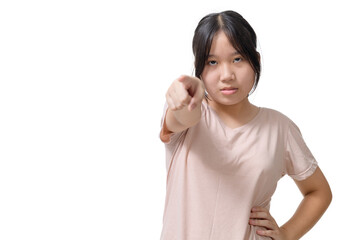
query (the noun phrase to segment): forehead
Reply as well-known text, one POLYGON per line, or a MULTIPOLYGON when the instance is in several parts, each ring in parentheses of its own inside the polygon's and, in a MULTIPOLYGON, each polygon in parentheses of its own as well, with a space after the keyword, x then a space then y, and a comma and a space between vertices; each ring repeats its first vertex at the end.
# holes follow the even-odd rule
POLYGON ((218 31, 213 38, 211 45, 209 56, 214 55, 231 55, 238 54, 238 52, 234 47, 227 36, 223 31, 218 31))

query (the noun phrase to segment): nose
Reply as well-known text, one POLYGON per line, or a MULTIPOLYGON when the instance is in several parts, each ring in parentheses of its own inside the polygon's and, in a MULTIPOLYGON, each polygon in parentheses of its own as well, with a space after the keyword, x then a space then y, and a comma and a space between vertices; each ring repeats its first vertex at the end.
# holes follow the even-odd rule
POLYGON ((234 72, 231 66, 229 65, 231 64, 224 63, 220 69, 220 79, 222 82, 226 82, 229 81, 234 80, 235 74, 234 76, 234 72))

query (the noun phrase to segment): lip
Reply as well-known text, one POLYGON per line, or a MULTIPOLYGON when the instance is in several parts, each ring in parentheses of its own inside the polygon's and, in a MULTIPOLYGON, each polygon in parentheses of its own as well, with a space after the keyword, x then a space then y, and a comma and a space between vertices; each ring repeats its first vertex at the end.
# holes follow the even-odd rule
POLYGON ((227 87, 226 88, 222 88, 220 91, 225 95, 231 95, 236 93, 238 89, 239 88, 227 87))

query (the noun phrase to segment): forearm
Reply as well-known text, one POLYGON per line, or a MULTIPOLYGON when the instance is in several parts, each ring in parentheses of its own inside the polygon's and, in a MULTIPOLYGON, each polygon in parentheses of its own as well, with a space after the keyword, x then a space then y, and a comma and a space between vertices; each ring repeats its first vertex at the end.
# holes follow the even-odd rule
POLYGON ((284 224, 281 228, 286 232, 288 239, 294 240, 300 238, 314 226, 321 217, 328 207, 331 201, 331 193, 326 193, 323 191, 314 191, 304 196, 304 198, 295 213, 289 221, 284 224))
POLYGON ((204 98, 205 90, 204 86, 201 80, 197 78, 193 77, 185 76, 181 76, 172 83, 167 92, 166 95, 167 102, 169 107, 166 116, 166 125, 169 131, 174 132, 180 132, 196 124, 200 120, 201 116, 201 104, 204 98))
POLYGON ((169 109, 168 110, 166 118, 166 122, 168 129, 172 131, 173 132, 180 132, 198 123, 201 117, 201 103, 200 103, 191 111, 190 112, 187 105, 183 109, 174 111, 169 109))

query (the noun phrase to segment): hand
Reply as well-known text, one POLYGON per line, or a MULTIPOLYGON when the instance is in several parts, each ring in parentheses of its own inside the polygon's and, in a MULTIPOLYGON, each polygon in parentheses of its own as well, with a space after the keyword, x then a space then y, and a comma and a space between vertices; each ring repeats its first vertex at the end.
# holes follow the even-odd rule
POLYGON ((174 111, 176 110, 180 110, 186 106, 188 106, 189 111, 191 111, 203 100, 204 94, 205 89, 202 81, 195 77, 186 76, 184 75, 175 80, 171 85, 168 90, 166 94, 166 98, 169 108, 174 111))
POLYGON ((268 230, 257 230, 257 234, 261 236, 264 236, 269 237, 275 240, 288 240, 287 236, 286 231, 282 228, 279 227, 274 219, 266 208, 258 207, 254 207, 251 211, 249 223, 250 225, 262 227, 266 228, 268 230))

